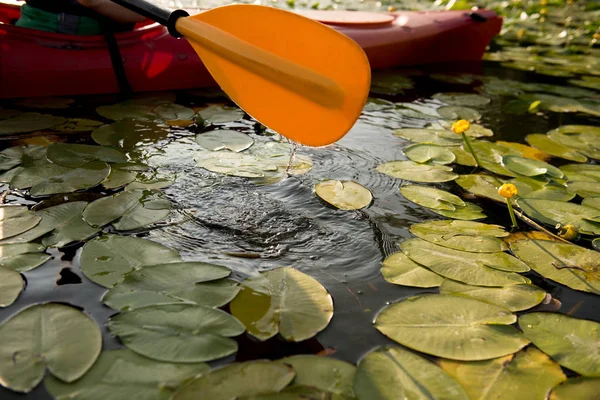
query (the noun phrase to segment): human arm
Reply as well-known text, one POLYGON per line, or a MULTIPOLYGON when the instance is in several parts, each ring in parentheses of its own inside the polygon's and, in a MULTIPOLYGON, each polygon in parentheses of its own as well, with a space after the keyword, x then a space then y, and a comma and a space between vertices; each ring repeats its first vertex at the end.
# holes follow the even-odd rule
POLYGON ((140 22, 144 20, 144 17, 119 5, 109 0, 77 0, 80 4, 97 12, 117 22, 126 24, 140 22))

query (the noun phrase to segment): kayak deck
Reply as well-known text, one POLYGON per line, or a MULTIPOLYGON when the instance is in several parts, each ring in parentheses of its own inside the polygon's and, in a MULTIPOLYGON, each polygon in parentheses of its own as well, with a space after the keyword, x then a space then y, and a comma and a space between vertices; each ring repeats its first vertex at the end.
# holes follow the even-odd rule
MULTIPOLYGON (((480 60, 491 38, 499 32, 503 20, 492 11, 480 10, 473 15, 468 11, 440 11, 379 13, 344 11, 303 11, 299 13, 328 25, 355 40, 367 54, 372 70, 390 67, 474 60, 480 60)), ((0 3, 0 98, 118 93, 119 87, 111 63, 107 45, 102 36, 77 36, 39 31, 11 25, 19 16, 19 6, 0 3)), ((148 21, 139 25, 132 31, 115 35, 118 43, 127 77, 134 92, 173 90, 214 86, 215 82, 187 41, 171 37, 164 27, 148 21)))

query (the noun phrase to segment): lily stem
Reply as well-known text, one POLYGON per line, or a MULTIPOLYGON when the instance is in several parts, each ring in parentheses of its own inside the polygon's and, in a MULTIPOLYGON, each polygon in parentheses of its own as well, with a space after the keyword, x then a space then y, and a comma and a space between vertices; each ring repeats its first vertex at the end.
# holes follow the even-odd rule
POLYGON ((461 133, 464 142, 474 159, 475 159, 477 166, 481 166, 481 164, 475 152, 472 147, 470 142, 468 138, 464 132, 461 133))
POLYGON ((517 229, 519 228, 517 223, 514 211, 512 206, 511 199, 506 199, 508 208, 512 223, 513 228, 517 229))

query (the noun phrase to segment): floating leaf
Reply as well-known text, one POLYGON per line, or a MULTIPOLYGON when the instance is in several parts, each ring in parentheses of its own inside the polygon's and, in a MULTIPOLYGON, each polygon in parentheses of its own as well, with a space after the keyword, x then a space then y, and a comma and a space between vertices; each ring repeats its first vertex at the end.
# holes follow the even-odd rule
POLYGON ((140 120, 149 120, 156 119, 157 115, 153 114, 152 106, 147 104, 141 104, 133 100, 129 100, 117 104, 100 106, 96 108, 96 112, 100 115, 108 119, 114 120, 116 121, 128 118, 140 120))
POLYGON ((515 272, 527 272, 530 268, 519 260, 505 253, 475 253, 456 250, 436 245, 420 239, 410 239, 401 243, 400 248, 411 260, 426 267, 436 273, 450 279, 477 286, 505 286, 523 283, 529 283, 525 278, 515 272))
POLYGON ((368 189, 357 183, 352 181, 326 180, 315 185, 315 193, 323 200, 337 208, 343 210, 357 210, 368 206, 372 201, 372 194, 368 189))
POLYGON ((570 164, 562 166, 560 169, 566 174, 568 180, 575 181, 600 182, 600 165, 590 164, 570 164))
POLYGON ((427 208, 438 210, 444 210, 453 211, 461 207, 465 207, 466 203, 461 198, 446 191, 431 187, 416 185, 404 185, 399 188, 402 195, 410 201, 427 208))
POLYGON ((0 206, 0 239, 10 238, 21 234, 37 226, 41 222, 41 217, 29 211, 26 206, 0 206))
POLYGON ((175 182, 176 178, 175 176, 157 177, 146 179, 138 175, 136 180, 127 185, 126 190, 154 190, 161 189, 167 187, 171 185, 175 182))
POLYGON ((590 207, 561 201, 530 199, 518 199, 518 204, 525 213, 530 217, 541 222, 554 226, 558 224, 575 226, 583 234, 600 235, 600 210, 590 207))
POLYGON ((405 128, 401 129, 397 129, 392 132, 394 135, 409 141, 419 143, 434 144, 444 146, 459 146, 462 144, 462 140, 460 136, 455 134, 454 133, 444 129, 426 129, 405 128))
POLYGON ((595 126, 575 125, 565 125, 548 132, 549 137, 556 142, 562 145, 576 149, 584 155, 596 159, 600 159, 600 146, 594 144, 600 142, 600 128, 595 126))
POLYGON ((521 284, 502 287, 487 287, 467 285, 462 283, 451 280, 444 280, 440 288, 440 294, 447 294, 464 296, 509 309, 514 312, 519 311, 526 310, 535 306, 542 302, 547 294, 543 290, 534 285, 528 284, 521 284))
POLYGON ((429 242, 445 247, 464 251, 489 253, 500 252, 508 249, 508 246, 499 238, 508 236, 508 233, 500 226, 468 221, 457 221, 441 220, 415 224, 410 227, 410 232, 414 235, 429 242))
POLYGON ((519 177, 508 181, 517 187, 519 197, 526 199, 539 199, 561 201, 565 202, 569 201, 575 197, 575 193, 566 189, 564 186, 550 182, 550 183, 543 179, 537 178, 519 177))
POLYGON ((462 362, 447 360, 441 360, 440 365, 442 369, 459 382, 468 394, 470 399, 501 399, 505 398, 524 399, 546 399, 548 394, 553 387, 566 379, 559 365, 555 363, 546 355, 534 347, 530 347, 512 355, 484 361, 462 362))
POLYGON ((412 161, 393 161, 382 164, 377 167, 377 171, 396 178, 419 182, 447 182, 455 179, 459 176, 452 171, 452 168, 441 165, 429 165, 419 164, 412 161))
POLYGON ((22 113, 10 118, 0 120, 0 135, 4 135, 11 134, 29 132, 51 128, 57 125, 64 123, 65 118, 61 117, 43 114, 26 112, 28 113, 22 113))
POLYGON ((454 146, 449 148, 449 149, 455 156, 455 162, 458 164, 466 166, 476 166, 476 162, 472 155, 461 147, 458 147, 454 146))
POLYGON ((245 114, 244 111, 239 108, 235 107, 229 107, 217 105, 212 105, 202 110, 198 113, 198 117, 200 121, 206 124, 225 123, 234 122, 239 120, 243 118, 245 114))
POLYGON ((418 163, 426 163, 431 162, 437 164, 449 164, 455 161, 454 153, 444 147, 428 144, 416 144, 406 147, 404 150, 404 154, 411 160, 418 163))
POLYGON ((408 77, 401 75, 394 71, 384 70, 386 71, 378 71, 373 73, 371 83, 371 92, 379 94, 384 94, 391 95, 403 93, 405 89, 410 89, 414 87, 413 81, 408 77))
POLYGON ((166 121, 187 121, 192 120, 195 114, 194 110, 190 108, 182 106, 178 104, 170 102, 163 102, 158 105, 152 109, 153 114, 157 115, 157 116, 166 121))
POLYGON ((215 151, 226 150, 230 150, 234 152, 240 152, 249 148, 254 144, 254 140, 249 136, 243 133, 232 130, 222 129, 224 130, 214 130, 202 133, 196 136, 196 142, 200 145, 208 150, 215 151))
POLYGON ((449 93, 437 93, 431 97, 445 103, 451 105, 457 106, 478 107, 486 105, 490 103, 490 99, 486 97, 479 95, 475 94, 459 93, 449 93))
POLYGON ((102 126, 96 129, 92 133, 92 138, 96 143, 107 146, 119 146, 126 150, 131 150, 144 143, 154 143, 167 138, 170 128, 166 125, 161 125, 154 121, 150 121, 133 119, 124 119, 114 123, 102 126))
POLYGON ((75 100, 67 98, 55 97, 38 97, 34 98, 19 99, 16 104, 23 107, 41 109, 61 109, 68 108, 70 104, 74 103, 75 100))
POLYGON ((232 364, 216 369, 195 379, 179 389, 169 400, 195 400, 199 399, 222 400, 238 399, 249 396, 280 392, 294 379, 295 373, 291 367, 282 364, 259 360, 232 364))
POLYGON ((530 134, 525 137, 525 139, 530 145, 543 151, 553 156, 578 162, 586 162, 587 158, 573 148, 556 142, 547 135, 543 134, 530 134))
POLYGON ((564 175, 561 170, 549 164, 542 161, 534 160, 522 157, 507 155, 502 158, 502 163, 508 170, 517 174, 527 176, 529 177, 547 175, 553 178, 562 178, 564 175))
POLYGON ((298 342, 311 338, 327 326, 333 315, 333 304, 331 296, 319 282, 310 276, 292 268, 277 268, 249 278, 242 282, 242 288, 239 294, 230 304, 231 313, 243 323, 250 334, 263 342, 279 333, 285 340, 298 342))
POLYGON ((158 362, 138 355, 127 348, 102 352, 93 367, 87 372, 85 376, 75 382, 68 384, 49 375, 44 381, 47 391, 57 400, 77 399, 96 400, 130 400, 134 399, 157 400, 168 400, 173 392, 186 381, 209 371, 210 367, 205 363, 185 364, 177 364, 158 362))
POLYGON ((221 281, 220 279, 229 276, 232 271, 222 266, 200 262, 176 262, 168 264, 147 266, 142 269, 126 274, 123 280, 108 291, 103 298, 103 303, 116 310, 129 310, 152 305, 178 303, 191 303, 213 307, 220 307, 228 303, 235 297, 239 290, 235 282, 227 280, 221 281))
POLYGON ((111 287, 122 280, 124 275, 130 272, 146 266, 180 261, 180 257, 177 252, 152 241, 134 237, 127 237, 115 235, 106 235, 89 241, 83 248, 80 259, 82 272, 92 281, 105 287, 111 287))
POLYGON ((578 377, 574 378, 570 378, 554 388, 550 395, 549 400, 571 400, 575 399, 584 400, 594 400, 598 398, 598 393, 600 393, 600 378, 595 378, 578 377))
POLYGON ((502 145, 481 140, 471 141, 471 145, 479 160, 481 165, 480 166, 493 173, 500 175, 515 177, 518 175, 510 171, 502 165, 503 157, 509 155, 521 156, 520 152, 509 147, 503 146, 502 145))
MULTIPOLYGON (((293 384, 288 388, 299 387, 313 387, 331 394, 340 396, 340 400, 354 398, 353 384, 356 370, 355 366, 346 362, 332 358, 310 355, 295 355, 297 356, 286 357, 276 362, 291 366, 296 374, 293 384)), ((339 397, 332 397, 335 399, 339 397)))
POLYGON ((561 242, 530 240, 520 240, 510 244, 511 251, 540 275, 575 289, 600 295, 600 253, 571 244, 561 242))
POLYGON ((385 280, 393 284, 416 287, 423 287, 427 288, 440 286, 445 278, 416 263, 400 252, 391 255, 384 259, 381 271, 385 280))
POLYGON ((56 143, 47 147, 47 159, 52 163, 67 167, 75 168, 80 167, 89 162, 94 161, 103 161, 107 163, 123 163, 127 161, 126 155, 115 149, 103 146, 93 145, 56 143))
POLYGON ((585 198, 592 197, 590 198, 596 197, 600 197, 600 182, 586 182, 577 181, 573 182, 569 182, 567 185, 568 189, 573 191, 577 193, 580 197, 585 198))
POLYGON ((458 360, 483 360, 514 353, 529 343, 518 330, 510 325, 516 322, 516 316, 504 308, 479 301, 458 296, 429 294, 411 297, 386 307, 376 318, 375 327, 386 336, 406 347, 432 355, 458 360))
POLYGON ((102 336, 100 330, 94 321, 77 309, 62 304, 46 303, 25 308, 0 324, 0 335, 3 339, 0 343, 0 381, 3 386, 14 391, 27 393, 34 389, 44 377, 47 368, 56 377, 66 382, 72 382, 83 376, 94 363, 100 353, 102 345, 102 336))
POLYGON ((576 318, 561 314, 553 313, 530 313, 519 316, 518 323, 525 336, 532 341, 535 346, 539 348, 561 365, 585 376, 600 376, 600 354, 598 350, 598 342, 600 338, 600 323, 576 318))
POLYGON ((443 118, 451 120, 457 120, 464 119, 469 121, 473 121, 481 119, 481 114, 476 110, 471 108, 458 106, 444 106, 437 109, 438 112, 443 118))
POLYGON ((44 253, 26 253, 8 257, 3 257, 0 261, 0 267, 9 268, 19 272, 25 272, 36 268, 42 265, 53 257, 44 253))
POLYGON ((109 174, 106 179, 101 182, 102 186, 107 189, 115 189, 120 188, 134 181, 138 174, 136 171, 130 171, 111 167, 111 170, 109 174))
POLYGON ((354 389, 359 400, 428 399, 467 400, 467 395, 462 387, 450 376, 439 367, 431 362, 413 353, 396 346, 384 346, 371 351, 359 361, 354 385, 354 389))
POLYGON ((504 203, 507 201, 497 193, 498 188, 502 185, 502 181, 495 177, 489 175, 477 174, 470 175, 461 175, 454 181, 464 189, 478 196, 487 198, 504 203))
POLYGON ((34 243, 20 243, 18 244, 8 244, 0 245, 0 258, 10 257, 27 253, 33 253, 45 251, 46 247, 45 245, 34 243))
POLYGON ((25 284, 19 272, 12 269, 0 266, 0 308, 10 306, 18 297, 21 292, 24 288, 25 284))
POLYGON ((515 142, 497 141, 496 144, 510 149, 514 150, 519 153, 521 157, 532 160, 542 161, 543 162, 551 158, 550 154, 544 152, 540 150, 530 146, 515 142))
POLYGON ((125 346, 140 355, 160 361, 184 363, 193 363, 214 360, 235 353, 238 347, 236 341, 230 338, 242 334, 245 330, 242 324, 235 318, 221 310, 192 304, 171 304, 144 307, 110 317, 107 325, 112 335, 118 336, 125 346))
POLYGON ((454 210, 441 210, 431 209, 431 211, 435 213, 449 218, 461 220, 469 220, 469 221, 482 219, 486 218, 482 208, 474 204, 469 202, 465 202, 465 207, 458 207, 454 210))
POLYGON ((76 118, 69 118, 64 123, 52 127, 52 130, 61 132, 65 133, 82 132, 86 132, 91 131, 102 125, 102 122, 97 121, 88 119, 76 118))

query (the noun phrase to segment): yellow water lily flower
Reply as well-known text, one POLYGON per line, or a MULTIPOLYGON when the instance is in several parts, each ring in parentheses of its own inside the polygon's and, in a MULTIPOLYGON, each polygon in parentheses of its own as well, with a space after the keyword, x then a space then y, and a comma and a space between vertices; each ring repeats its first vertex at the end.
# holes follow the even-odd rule
POLYGON ((452 131, 457 134, 461 134, 468 130, 470 127, 470 122, 466 120, 462 119, 455 122, 452 126, 452 131))
POLYGON ((509 184, 503 184, 498 190, 498 194, 503 197, 508 199, 512 198, 516 195, 518 194, 518 190, 516 186, 513 184, 507 183, 509 184))
POLYGON ((578 238, 579 234, 577 227, 570 225, 563 225, 565 226, 561 226, 559 231, 558 236, 566 240, 572 241, 578 238))

